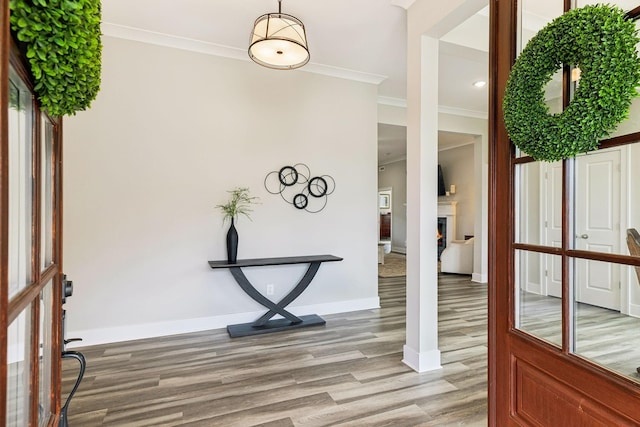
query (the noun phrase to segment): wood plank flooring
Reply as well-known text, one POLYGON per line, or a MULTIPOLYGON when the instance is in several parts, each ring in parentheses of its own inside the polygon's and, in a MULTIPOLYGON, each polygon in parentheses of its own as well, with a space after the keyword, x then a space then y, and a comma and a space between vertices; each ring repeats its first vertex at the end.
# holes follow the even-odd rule
MULTIPOLYGON (((231 339, 224 329, 83 348, 88 364, 86 375, 69 408, 69 425, 74 426, 261 426, 268 427, 303 426, 486 426, 487 398, 487 287, 470 282, 469 276, 441 275, 439 281, 439 335, 443 369, 419 375, 402 363, 402 347, 405 341, 405 278, 379 279, 381 309, 326 316, 327 325, 294 331, 231 339)), ((72 360, 63 363, 63 399, 74 382, 77 369, 72 360)))

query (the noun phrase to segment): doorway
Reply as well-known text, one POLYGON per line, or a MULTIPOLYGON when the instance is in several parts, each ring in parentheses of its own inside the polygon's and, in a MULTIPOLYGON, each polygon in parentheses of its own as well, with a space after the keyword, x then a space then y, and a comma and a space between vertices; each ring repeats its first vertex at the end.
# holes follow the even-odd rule
POLYGON ((392 251, 393 229, 393 193, 392 188, 382 188, 378 190, 378 236, 379 254, 379 258, 384 259, 384 255, 388 254, 392 251))

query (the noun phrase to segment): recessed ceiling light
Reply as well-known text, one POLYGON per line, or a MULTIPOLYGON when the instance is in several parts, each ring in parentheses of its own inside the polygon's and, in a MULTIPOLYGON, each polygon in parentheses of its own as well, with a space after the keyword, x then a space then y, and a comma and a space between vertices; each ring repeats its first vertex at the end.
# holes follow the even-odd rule
POLYGON ((485 81, 480 80, 473 83, 473 86, 477 88, 484 88, 482 87, 486 86, 487 82, 485 81))

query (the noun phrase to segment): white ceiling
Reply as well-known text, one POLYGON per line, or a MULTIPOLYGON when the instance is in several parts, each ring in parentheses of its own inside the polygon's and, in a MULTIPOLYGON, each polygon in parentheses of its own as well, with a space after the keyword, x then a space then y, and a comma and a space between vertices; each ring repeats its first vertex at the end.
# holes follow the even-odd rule
MULTIPOLYGON (((404 99, 406 95, 406 11, 401 7, 391 5, 391 0, 282 0, 282 12, 296 16, 305 24, 311 57, 310 65, 317 64, 365 73, 385 78, 380 85, 379 95, 404 99)), ((278 0, 107 0, 102 3, 103 22, 128 27, 205 42, 243 52, 248 61, 246 52, 253 23, 258 16, 278 10, 278 0)))
MULTIPOLYGON (((406 95, 406 10, 392 4, 393 0, 282 0, 282 12, 296 16, 305 23, 311 58, 310 63, 300 70, 288 72, 321 71, 337 75, 348 74, 379 83, 379 96, 404 100, 406 95)), ((179 41, 178 45, 197 43, 207 51, 214 51, 227 56, 248 60, 246 52, 253 22, 261 14, 278 11, 278 0, 107 0, 102 2, 103 32, 108 35, 133 35, 139 39, 169 38, 179 41)), ((441 108, 478 116, 487 114, 487 87, 479 90, 471 85, 474 81, 488 79, 488 8, 485 8, 443 37, 440 44, 439 89, 439 103, 441 108)), ((561 12, 561 2, 557 0, 524 0, 523 24, 534 32, 550 20, 543 16, 558 16, 561 12)), ((388 158, 401 156, 406 144, 406 134, 399 130, 380 125, 380 162, 388 158)), ((624 7, 636 0, 620 0, 613 3, 624 7)), ((598 2, 579 0, 578 6, 598 2)), ((451 136, 441 134, 441 143, 451 136)))
MULTIPOLYGON (((378 165, 386 165, 401 160, 406 159, 406 127, 379 123, 378 126, 378 165)), ((475 142, 475 135, 443 131, 438 131, 438 150, 441 151, 459 147, 475 142)))
MULTIPOLYGON (((296 16, 305 24, 311 58, 310 63, 301 71, 329 71, 353 73, 379 82, 379 96, 404 100, 406 95, 406 10, 392 4, 392 0, 282 0, 282 12, 296 16)), ((145 40, 170 36, 185 42, 204 43, 213 50, 229 56, 249 60, 246 52, 253 22, 261 14, 278 11, 278 0, 107 0, 102 3, 103 32, 108 35, 132 34, 145 40)), ((451 42, 442 43, 440 73, 440 104, 448 108, 471 111, 477 114, 487 114, 487 89, 475 89, 471 84, 478 79, 487 80, 488 15, 485 10, 484 16, 480 16, 452 36, 451 42), (484 41, 481 45, 461 46, 459 39, 484 41)), ((383 124, 380 128, 381 161, 406 156, 406 130, 386 129, 383 124)))

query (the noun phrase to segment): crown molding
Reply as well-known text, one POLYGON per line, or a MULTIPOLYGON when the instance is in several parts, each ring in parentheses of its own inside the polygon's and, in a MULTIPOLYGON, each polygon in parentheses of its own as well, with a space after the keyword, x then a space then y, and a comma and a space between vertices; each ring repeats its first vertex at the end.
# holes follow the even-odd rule
POLYGON ((381 162, 378 166, 385 166, 393 164, 399 162, 404 161, 408 160, 407 159, 406 155, 404 155, 399 157, 385 161, 381 162))
POLYGON ((247 53, 245 50, 184 37, 155 32, 127 26, 105 22, 104 21, 101 25, 103 35, 123 39, 131 40, 149 44, 185 50, 217 56, 235 59, 247 59, 247 53))
MULTIPOLYGON (((140 29, 107 22, 102 22, 102 33, 107 36, 167 47, 190 51, 216 56, 246 61, 250 61, 246 50, 173 35, 140 29)), ((307 72, 350 80, 378 85, 388 77, 386 76, 368 73, 315 63, 309 63, 299 70, 307 72)))
POLYGON ((388 78, 387 76, 369 73, 361 72, 353 70, 332 66, 315 63, 309 63, 299 70, 329 76, 378 85, 388 78))
POLYGON ((397 6, 401 7, 407 10, 412 6, 415 1, 416 0, 391 0, 391 4, 397 6))
POLYGON ((396 107, 406 108, 407 104, 406 99, 397 98, 384 96, 379 96, 378 99, 378 104, 391 106, 396 107))
POLYGON ((438 148, 438 152, 446 151, 462 147, 469 145, 472 145, 476 142, 474 141, 476 140, 472 139, 466 142, 442 148, 438 148))
POLYGON ((488 113, 483 111, 471 110, 440 105, 438 108, 438 112, 441 113, 454 115, 475 118, 484 119, 488 119, 488 113))
MULTIPOLYGON (((488 113, 483 111, 478 111, 440 105, 439 104, 438 109, 439 113, 449 114, 459 116, 483 119, 488 119, 488 113)), ((406 99, 397 98, 382 96, 378 96, 378 105, 386 105, 390 106, 403 108, 407 108, 407 104, 406 99)))

